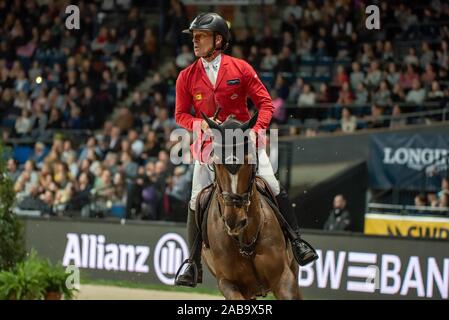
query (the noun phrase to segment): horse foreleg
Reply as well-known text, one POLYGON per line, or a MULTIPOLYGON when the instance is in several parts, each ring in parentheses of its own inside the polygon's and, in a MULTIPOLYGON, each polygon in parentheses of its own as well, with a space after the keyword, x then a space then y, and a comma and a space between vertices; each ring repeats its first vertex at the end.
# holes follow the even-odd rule
POLYGON ((244 297, 237 286, 230 281, 222 278, 218 281, 218 285, 219 289, 222 293, 226 300, 242 300, 246 299, 244 297))
POLYGON ((283 272, 278 282, 272 286, 272 290, 274 295, 275 295, 276 299, 285 300, 302 300, 302 296, 299 290, 299 287, 297 279, 294 274, 290 268, 286 267, 283 272))

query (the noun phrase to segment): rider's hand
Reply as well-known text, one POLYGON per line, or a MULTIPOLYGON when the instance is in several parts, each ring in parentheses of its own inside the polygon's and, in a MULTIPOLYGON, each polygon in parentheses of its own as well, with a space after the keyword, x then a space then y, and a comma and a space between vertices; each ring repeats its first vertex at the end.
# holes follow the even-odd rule
MULTIPOLYGON (((203 132, 207 132, 209 130, 209 126, 205 120, 202 120, 201 124, 201 128, 203 132)), ((213 119, 211 116, 209 119, 217 123, 218 124, 222 123, 221 122, 221 121, 217 119, 213 119)))

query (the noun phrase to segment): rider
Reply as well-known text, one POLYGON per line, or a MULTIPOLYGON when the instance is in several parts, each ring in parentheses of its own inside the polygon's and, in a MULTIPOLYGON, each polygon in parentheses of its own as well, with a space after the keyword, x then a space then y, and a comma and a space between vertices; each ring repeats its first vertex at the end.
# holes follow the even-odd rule
MULTIPOLYGON (((182 32, 192 34, 195 55, 198 59, 192 64, 180 72, 176 84, 176 109, 175 114, 176 122, 181 126, 191 131, 198 125, 204 133, 209 128, 205 120, 201 118, 201 111, 209 117, 213 116, 219 105, 222 109, 218 116, 218 121, 223 122, 229 115, 234 114, 236 119, 244 123, 251 117, 246 104, 248 95, 259 110, 254 131, 267 129, 272 118, 273 108, 272 100, 263 84, 252 67, 247 62, 224 54, 230 40, 230 31, 227 23, 218 13, 200 13, 191 23, 188 29, 182 32), (195 112, 195 117, 190 112, 193 105, 195 112)), ((201 252, 201 234, 196 224, 194 211, 197 197, 199 192, 213 181, 213 175, 208 166, 201 162, 202 154, 200 149, 199 155, 194 153, 195 160, 192 187, 192 193, 188 211, 187 228, 189 246, 192 253, 184 270, 179 270, 178 275, 175 280, 176 285, 194 286, 202 281, 201 252)), ((266 180, 276 197, 280 211, 293 232, 288 233, 296 261, 303 266, 319 258, 315 251, 308 243, 301 239, 297 221, 285 190, 281 189, 279 182, 275 177, 266 153, 263 148, 259 153, 259 163, 268 163, 269 165, 259 166, 257 174, 266 180)))

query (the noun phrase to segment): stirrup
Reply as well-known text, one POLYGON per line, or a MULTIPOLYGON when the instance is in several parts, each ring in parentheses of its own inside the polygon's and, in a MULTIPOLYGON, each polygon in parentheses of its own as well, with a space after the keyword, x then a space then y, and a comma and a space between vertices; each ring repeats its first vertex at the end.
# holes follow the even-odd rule
POLYGON ((313 247, 306 241, 301 238, 298 238, 293 241, 298 242, 298 245, 303 245, 307 247, 309 252, 308 251, 308 256, 306 259, 306 255, 296 256, 295 252, 297 251, 293 250, 292 250, 294 254, 296 260, 300 266, 304 266, 318 259, 319 257, 317 253, 313 247))
POLYGON ((175 276, 174 284, 177 286, 183 286, 196 287, 196 286, 198 282, 198 268, 196 264, 193 260, 187 259, 181 264, 175 276), (180 273, 183 268, 185 264, 191 264, 194 273, 193 277, 193 281, 191 280, 187 280, 182 278, 182 274, 180 279, 180 273))

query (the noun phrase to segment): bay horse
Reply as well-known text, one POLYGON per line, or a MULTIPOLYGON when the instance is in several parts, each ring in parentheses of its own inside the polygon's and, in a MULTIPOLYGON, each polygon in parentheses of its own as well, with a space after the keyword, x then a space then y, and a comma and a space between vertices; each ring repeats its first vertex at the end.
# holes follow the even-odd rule
MULTIPOLYGON (((218 161, 215 154, 212 166, 215 173, 214 187, 207 210, 207 231, 208 245, 203 243, 202 258, 217 281, 219 289, 226 299, 254 299, 258 296, 264 296, 271 291, 277 299, 302 299, 298 283, 298 266, 293 256, 290 245, 286 239, 273 209, 269 204, 265 197, 261 195, 256 186, 257 161, 250 161, 252 155, 245 151, 243 161, 236 165, 218 161)), ((220 125, 203 115, 211 130, 224 133, 226 129, 240 129, 244 132, 251 129, 257 121, 257 112, 251 119, 242 124, 231 116, 220 125)), ((218 143, 214 133, 214 144, 218 143)), ((245 144, 251 143, 249 138, 245 144)))

